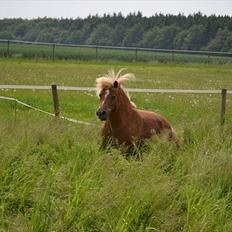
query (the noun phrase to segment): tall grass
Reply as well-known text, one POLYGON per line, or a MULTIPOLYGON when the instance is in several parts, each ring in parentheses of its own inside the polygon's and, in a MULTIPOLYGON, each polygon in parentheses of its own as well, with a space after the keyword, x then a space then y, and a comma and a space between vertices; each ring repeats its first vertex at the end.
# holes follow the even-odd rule
POLYGON ((125 158, 119 151, 112 149, 107 152, 99 151, 99 128, 81 126, 50 118, 35 112, 18 109, 16 120, 12 111, 13 105, 1 103, 1 111, 0 164, 0 203, 1 227, 3 231, 228 231, 232 230, 231 201, 232 176, 230 171, 232 167, 232 160, 231 125, 226 126, 223 131, 214 124, 206 121, 202 118, 189 123, 182 132, 177 130, 182 142, 182 148, 178 150, 170 144, 158 139, 150 142, 141 159, 125 158))
MULTIPOLYGON (((0 231, 84 231, 119 232, 156 231, 194 231, 232 231, 232 173, 232 120, 231 95, 227 99, 226 123, 223 130, 219 127, 220 107, 220 95, 158 94, 131 93, 131 98, 139 108, 157 111, 166 117, 175 128, 182 144, 180 150, 158 137, 148 142, 139 159, 132 157, 125 157, 123 153, 113 148, 108 151, 99 151, 101 140, 99 123, 95 116, 98 100, 94 94, 89 92, 59 91, 61 114, 78 119, 95 123, 97 126, 84 126, 53 118, 10 102, 0 101, 0 231)), ((37 62, 26 60, 14 60, 6 61, 0 60, 1 85, 5 83, 32 84, 49 83, 55 80, 65 84, 89 85, 93 83, 96 75, 108 69, 109 64, 45 62, 37 62)), ((155 83, 160 87, 166 86, 173 87, 182 85, 188 88, 196 87, 217 88, 224 86, 230 87, 230 68, 225 66, 157 66, 131 65, 127 64, 134 74, 139 74, 137 87, 151 85, 155 83)), ((0 95, 15 97, 52 113, 52 102, 51 93, 47 91, 0 90, 0 95)), ((122 64, 111 64, 113 68, 122 64)))

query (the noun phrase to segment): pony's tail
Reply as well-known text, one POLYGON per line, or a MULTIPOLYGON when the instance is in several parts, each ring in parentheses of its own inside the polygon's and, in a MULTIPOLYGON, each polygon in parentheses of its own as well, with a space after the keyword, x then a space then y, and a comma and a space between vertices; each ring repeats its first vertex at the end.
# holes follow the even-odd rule
POLYGON ((180 148, 181 143, 180 142, 179 138, 178 138, 176 133, 174 129, 172 127, 171 130, 169 133, 169 140, 174 142, 175 143, 177 148, 180 148))

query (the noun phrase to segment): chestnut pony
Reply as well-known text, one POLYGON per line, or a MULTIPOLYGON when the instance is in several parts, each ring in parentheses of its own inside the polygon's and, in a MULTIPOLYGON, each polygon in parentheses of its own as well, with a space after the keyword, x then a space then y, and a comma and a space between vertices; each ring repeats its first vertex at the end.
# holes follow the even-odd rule
POLYGON ((100 104, 99 108, 96 113, 100 120, 105 121, 104 125, 102 129, 102 133, 103 139, 102 148, 105 148, 109 141, 112 141, 114 145, 118 146, 123 145, 130 147, 134 145, 138 142, 140 142, 150 138, 154 135, 163 134, 167 135, 168 140, 171 140, 175 142, 178 147, 179 145, 179 141, 174 130, 168 121, 163 117, 157 113, 154 112, 141 110, 137 109, 133 102, 131 102, 128 93, 123 89, 122 84, 125 81, 134 78, 134 75, 130 73, 122 75, 121 74, 124 69, 121 69, 117 74, 111 69, 106 76, 102 77, 96 79, 97 94, 100 100, 100 104))

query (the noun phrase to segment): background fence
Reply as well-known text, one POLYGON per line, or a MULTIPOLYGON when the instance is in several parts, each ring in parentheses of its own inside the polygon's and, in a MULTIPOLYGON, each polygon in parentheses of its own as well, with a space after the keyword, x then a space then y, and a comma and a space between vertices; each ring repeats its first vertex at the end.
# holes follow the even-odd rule
POLYGON ((91 45, 63 44, 47 43, 35 42, 12 40, 8 40, 0 39, 0 56, 5 57, 12 57, 35 58, 60 59, 67 59, 90 60, 109 60, 132 61, 152 62, 177 63, 209 63, 228 64, 232 64, 232 52, 220 52, 198 51, 184 50, 156 49, 148 48, 126 47, 105 46, 91 45))

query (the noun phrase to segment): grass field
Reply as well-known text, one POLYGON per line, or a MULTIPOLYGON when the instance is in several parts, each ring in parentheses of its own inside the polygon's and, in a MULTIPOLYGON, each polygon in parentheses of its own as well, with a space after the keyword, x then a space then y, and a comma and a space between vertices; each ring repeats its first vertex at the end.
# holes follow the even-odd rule
POLYGON ((54 83, 58 85, 75 86, 94 86, 96 77, 98 77, 106 73, 109 69, 113 68, 116 70, 125 67, 128 72, 133 72, 136 77, 136 81, 127 84, 128 87, 147 88, 156 88, 203 89, 219 89, 223 88, 232 89, 232 65, 196 65, 166 64, 127 63, 119 62, 92 62, 70 61, 55 61, 57 62, 43 60, 5 59, 0 59, 0 84, 24 84, 47 85, 54 83))
MULTIPOLYGON (((59 60, 60 59, 73 59, 85 61, 95 60, 110 61, 120 61, 127 62, 136 61, 152 63, 173 63, 199 63, 224 64, 232 64, 232 57, 207 55, 191 54, 182 54, 166 52, 137 51, 133 50, 122 50, 99 48, 96 51, 96 48, 74 47, 68 47, 56 46, 54 52, 54 58, 59 60)), ((7 42, 0 42, 0 56, 5 57, 9 54, 10 57, 27 58, 40 58, 53 59, 53 45, 37 45, 10 43, 9 52, 7 42)))
MULTIPOLYGON (((174 231, 232 231, 232 173, 232 96, 228 95, 225 127, 223 132, 219 126, 220 116, 220 95, 186 94, 156 94, 134 93, 130 96, 139 108, 158 111, 172 122, 182 142, 182 146, 179 151, 171 144, 156 138, 148 143, 148 148, 142 155, 141 160, 126 158, 119 151, 112 149, 108 152, 99 151, 100 137, 100 123, 94 115, 99 102, 93 92, 59 91, 61 111, 63 115, 90 122, 96 123, 96 126, 84 126, 52 118, 19 105, 15 106, 14 102, 0 101, 0 231, 107 231, 174 231)), ((232 90, 231 66, 197 65, 169 65, 159 64, 151 65, 139 63, 66 62, 62 61, 51 62, 42 60, 2 59, 0 63, 0 84, 49 84, 93 86, 95 78, 104 73, 110 68, 126 67, 137 76, 137 80, 126 85, 132 87, 206 89, 218 89, 224 87, 232 90)), ((52 113, 52 100, 50 91, 0 90, 0 95, 14 97, 52 113)))

